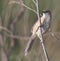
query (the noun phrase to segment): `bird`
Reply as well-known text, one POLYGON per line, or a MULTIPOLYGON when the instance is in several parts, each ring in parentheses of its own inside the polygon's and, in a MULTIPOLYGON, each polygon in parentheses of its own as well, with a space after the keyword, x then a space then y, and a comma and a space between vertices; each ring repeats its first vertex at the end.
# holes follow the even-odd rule
POLYGON ((28 52, 31 50, 34 40, 36 37, 36 35, 39 39, 41 35, 40 32, 40 27, 42 31, 42 34, 46 33, 50 27, 51 23, 51 17, 52 19, 51 11, 49 10, 43 10, 42 12, 42 16, 41 14, 39 21, 38 19, 33 26, 31 31, 32 35, 30 36, 29 40, 25 49, 25 56, 27 56, 28 52), (41 24, 40 22, 41 19, 41 24))

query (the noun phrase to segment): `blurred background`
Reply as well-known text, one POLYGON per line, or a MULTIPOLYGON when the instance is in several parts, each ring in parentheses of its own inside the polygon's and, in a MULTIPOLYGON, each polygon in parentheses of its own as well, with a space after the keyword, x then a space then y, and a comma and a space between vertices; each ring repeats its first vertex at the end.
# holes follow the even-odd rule
MULTIPOLYGON (((24 51, 29 38, 31 34, 31 29, 33 25, 37 20, 37 17, 35 13, 27 9, 21 5, 15 4, 10 4, 8 3, 14 0, 0 0, 0 25, 2 28, 0 30, 0 61, 46 61, 45 58, 41 44, 39 39, 37 37, 36 39, 31 50, 28 55, 28 56, 25 57, 24 55, 24 51)), ((52 19, 51 28, 53 32, 54 32, 56 37, 52 37, 48 31, 45 35, 44 33, 44 41, 47 53, 48 53, 49 61, 60 61, 60 6, 59 8, 60 4, 60 0, 39 0, 39 10, 41 14, 41 11, 47 9, 51 10, 52 14, 52 19), (57 36, 58 40, 56 40, 56 38, 57 36)), ((33 2, 31 1, 33 0, 23 0, 23 3, 31 8, 36 10, 36 8, 33 2)), ((14 1, 19 1, 21 4, 22 0, 16 0, 14 1)))

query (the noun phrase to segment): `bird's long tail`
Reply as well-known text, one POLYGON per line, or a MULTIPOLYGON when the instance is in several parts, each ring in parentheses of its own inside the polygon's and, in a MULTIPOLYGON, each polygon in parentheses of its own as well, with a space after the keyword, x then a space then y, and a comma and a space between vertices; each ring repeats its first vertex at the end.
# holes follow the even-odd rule
POLYGON ((25 57, 31 49, 35 38, 36 36, 37 35, 32 35, 29 39, 29 40, 25 49, 25 57))

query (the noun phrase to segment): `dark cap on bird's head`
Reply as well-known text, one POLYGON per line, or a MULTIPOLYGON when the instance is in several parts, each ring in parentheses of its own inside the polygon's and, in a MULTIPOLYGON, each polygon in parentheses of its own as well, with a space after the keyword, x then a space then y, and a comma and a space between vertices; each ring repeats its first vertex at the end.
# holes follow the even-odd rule
POLYGON ((51 14, 51 11, 49 10, 43 10, 42 13, 47 13, 51 14))
POLYGON ((43 10, 42 13, 49 14, 52 19, 52 15, 50 10, 43 10))

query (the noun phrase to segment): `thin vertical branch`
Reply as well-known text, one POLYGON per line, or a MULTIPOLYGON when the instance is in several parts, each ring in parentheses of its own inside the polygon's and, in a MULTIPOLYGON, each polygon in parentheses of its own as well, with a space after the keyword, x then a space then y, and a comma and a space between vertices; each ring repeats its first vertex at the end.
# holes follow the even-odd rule
POLYGON ((38 0, 36 0, 36 4, 37 14, 37 16, 40 23, 39 11, 38 2, 38 0))
MULTIPOLYGON (((46 60, 47 61, 48 61, 48 57, 47 54, 43 41, 43 36, 41 28, 40 29, 40 33, 41 35, 40 40, 42 41, 40 41, 42 44, 42 46, 44 53, 46 60)), ((37 14, 39 23, 41 24, 41 19, 39 15, 38 3, 38 0, 36 0, 36 2, 37 14)))

